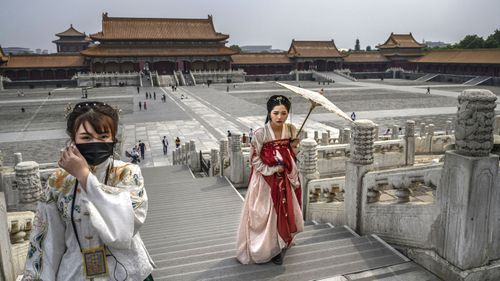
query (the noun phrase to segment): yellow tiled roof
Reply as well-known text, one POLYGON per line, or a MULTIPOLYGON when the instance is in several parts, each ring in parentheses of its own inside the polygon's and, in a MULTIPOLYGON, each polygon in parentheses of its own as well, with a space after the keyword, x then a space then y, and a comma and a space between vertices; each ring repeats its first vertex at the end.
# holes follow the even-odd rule
POLYGON ((333 57, 342 57, 335 44, 333 40, 329 41, 303 41, 293 40, 290 47, 288 53, 290 57, 304 57, 309 58, 316 57, 320 58, 333 57))
POLYGON ((500 64, 500 48, 492 48, 490 49, 466 49, 438 50, 433 50, 429 51, 423 56, 412 61, 420 64, 421 63, 449 63, 472 64, 500 64))
POLYGON ((213 23, 212 16, 210 16, 206 19, 191 19, 169 18, 136 18, 114 17, 109 17, 105 12, 102 19, 102 31, 89 36, 95 40, 218 40, 218 41, 227 39, 229 36, 215 31, 213 23))
POLYGON ((232 55, 233 64, 245 65, 254 64, 290 64, 291 62, 290 58, 289 58, 287 53, 241 53, 232 55))
POLYGON ((9 56, 7 63, 1 66, 1 68, 60 68, 81 67, 85 66, 84 59, 83 55, 77 54, 51 54, 43 55, 28 54, 24 55, 13 55, 9 56))

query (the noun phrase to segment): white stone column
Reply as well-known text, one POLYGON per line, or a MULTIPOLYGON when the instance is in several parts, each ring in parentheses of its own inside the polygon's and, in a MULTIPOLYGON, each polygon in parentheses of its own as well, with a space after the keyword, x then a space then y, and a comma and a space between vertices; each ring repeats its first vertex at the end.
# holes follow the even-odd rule
POLYGON ((362 180, 364 175, 371 170, 372 164, 374 160, 373 151, 375 124, 369 120, 358 120, 353 122, 352 127, 352 136, 350 146, 350 159, 346 163, 345 190, 345 205, 346 221, 349 227, 358 232, 359 232, 361 228, 362 200, 362 180))
POLYGON ((16 152, 15 154, 14 152, 15 164, 14 166, 22 162, 23 162, 22 159, 22 153, 20 152, 16 152))
POLYGON ((426 124, 424 123, 420 123, 420 128, 419 135, 420 137, 424 137, 426 134, 426 124))
POLYGON ((433 124, 429 124, 427 127, 426 141, 426 145, 429 154, 432 154, 433 136, 434 138, 435 129, 435 125, 433 124))
POLYGON ((415 161, 415 122, 409 119, 406 123, 404 141, 405 139, 405 165, 408 166, 413 166, 415 161))
POLYGON ((302 208, 304 220, 306 218, 308 201, 309 198, 307 186, 311 180, 319 178, 319 173, 317 170, 318 153, 317 152, 317 144, 315 140, 309 139, 305 139, 300 142, 300 147, 301 151, 300 156, 300 163, 299 168, 300 174, 300 178, 302 190, 302 208))
POLYGON ((392 129, 391 139, 398 139, 399 137, 399 127, 398 125, 394 125, 393 124, 392 129))
POLYGON ((329 141, 328 135, 325 131, 324 133, 323 131, 321 139, 321 144, 324 145, 328 145, 329 141))
POLYGON ((351 129, 349 128, 344 128, 343 131, 343 135, 342 140, 343 138, 343 143, 350 143, 351 139, 351 129))
POLYGON ((219 142, 220 146, 219 153, 220 176, 224 176, 224 161, 228 154, 228 141, 226 138, 222 138, 219 142))
MULTIPOLYGON (((497 184, 497 178, 499 159, 497 155, 490 154, 493 144, 493 127, 496 103, 496 96, 487 90, 465 90, 458 97, 459 104, 455 129, 456 151, 446 151, 442 176, 437 195, 438 202, 441 212, 438 230, 436 247, 438 254, 455 266, 463 270, 485 266, 500 257, 500 191, 497 184)), ((495 276, 491 275, 491 280, 500 280, 500 275, 497 271, 495 276)))
POLYGON ((38 201, 41 197, 41 184, 40 180, 39 167, 38 163, 31 161, 28 161, 19 163, 15 167, 16 179, 19 198, 18 207, 16 208, 20 211, 35 211, 37 206, 38 201))
POLYGON ((214 149, 211 149, 211 155, 210 153, 211 158, 210 159, 210 163, 209 176, 215 176, 215 170, 218 165, 218 150, 214 149))
POLYGON ((189 164, 192 170, 197 171, 201 171, 200 155, 201 151, 196 151, 196 147, 195 140, 190 140, 189 149, 189 153, 188 151, 189 157, 189 164))
POLYGON ((237 185, 243 183, 244 168, 243 157, 241 149, 241 137, 239 133, 233 133, 232 138, 231 145, 230 164, 230 179, 233 184, 237 185))

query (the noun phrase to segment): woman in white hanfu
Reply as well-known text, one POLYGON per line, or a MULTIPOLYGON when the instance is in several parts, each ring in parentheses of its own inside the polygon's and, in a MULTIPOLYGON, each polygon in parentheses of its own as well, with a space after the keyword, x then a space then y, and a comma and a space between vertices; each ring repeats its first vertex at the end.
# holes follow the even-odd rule
POLYGON ((283 264, 285 250, 292 245, 294 236, 299 232, 303 231, 303 221, 301 207, 301 189, 298 171, 295 162, 295 155, 299 140, 295 138, 296 130, 294 126, 286 123, 291 104, 286 96, 276 95, 270 98, 267 103, 267 109, 268 113, 265 126, 255 130, 251 145, 251 174, 248 188, 241 216, 237 240, 237 249, 236 258, 243 264, 273 262, 277 264, 283 264))
POLYGON ((151 274, 154 265, 139 235, 139 229, 146 219, 148 202, 141 170, 137 165, 113 159, 118 123, 118 111, 110 106, 101 102, 86 102, 77 104, 72 110, 68 107, 67 128, 71 141, 67 147, 63 149, 58 163, 61 168, 57 170, 49 177, 42 201, 38 205, 30 239, 23 280, 67 281, 90 280, 152 280, 151 274))

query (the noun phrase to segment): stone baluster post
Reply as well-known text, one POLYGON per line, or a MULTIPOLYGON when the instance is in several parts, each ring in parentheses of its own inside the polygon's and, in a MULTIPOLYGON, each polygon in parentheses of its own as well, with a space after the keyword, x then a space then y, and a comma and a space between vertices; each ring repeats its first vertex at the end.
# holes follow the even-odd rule
POLYGON ((210 158, 210 166, 211 164, 209 171, 209 176, 215 176, 215 170, 218 164, 218 150, 214 149, 211 149, 210 158))
POLYGON ((14 166, 24 161, 22 159, 22 154, 21 152, 18 152, 14 153, 14 159, 15 163, 14 161, 15 165, 14 166))
POLYGON ((379 127, 376 123, 375 127, 374 138, 375 141, 378 141, 379 139, 380 130, 379 132, 379 127))
POLYGON ((239 133, 233 133, 232 137, 230 163, 231 163, 230 168, 230 179, 234 185, 243 183, 244 167, 243 159, 243 155, 241 149, 241 137, 239 133))
POLYGON ((314 140, 318 141, 319 139, 319 132, 318 131, 314 131, 314 140))
POLYGON ((345 201, 346 222, 355 231, 359 232, 361 228, 362 202, 362 180, 364 176, 371 168, 374 160, 373 151, 375 124, 369 120, 355 120, 352 125, 352 136, 350 144, 351 153, 350 154, 350 159, 346 163, 345 190, 345 201))
POLYGON ((17 209, 21 211, 35 211, 36 209, 38 200, 41 198, 41 183, 40 179, 39 166, 37 162, 31 161, 26 161, 20 163, 15 166, 15 170, 17 186, 19 196, 19 200, 17 209))
POLYGON ((317 170, 318 153, 317 152, 317 144, 315 140, 309 139, 303 139, 300 144, 301 149, 299 171, 300 169, 300 178, 302 190, 302 208, 304 219, 306 218, 307 212, 307 208, 309 201, 308 189, 308 185, 310 181, 319 178, 319 173, 317 170))
POLYGON ((187 150, 186 148, 188 144, 189 143, 185 143, 181 145, 181 153, 180 151, 181 157, 181 164, 184 165, 186 164, 186 150, 187 150))
POLYGON ((409 121, 406 121, 405 132, 404 141, 405 139, 405 164, 406 166, 410 166, 414 165, 415 161, 415 122, 411 120, 407 120, 409 121))
POLYGON ((228 150, 227 152, 228 146, 228 141, 226 138, 222 138, 221 140, 220 138, 220 148, 219 150, 220 154, 219 158, 220 164, 220 176, 224 176, 224 161, 228 154, 228 150))
POLYGON ((447 135, 451 135, 452 133, 453 127, 452 122, 451 120, 447 120, 446 123, 445 134, 447 135))
POLYGON ((432 149, 433 139, 435 131, 435 127, 434 124, 429 124, 428 126, 426 140, 426 146, 428 149, 428 153, 432 153, 432 149))
POLYGON ((343 139, 344 135, 344 129, 339 128, 338 141, 339 144, 341 144, 345 143, 343 139))
POLYGON ((343 138, 342 136, 343 142, 344 143, 350 143, 351 139, 351 129, 349 128, 344 128, 343 133, 343 138))
POLYGON ((189 165, 190 165, 192 170, 199 171, 201 171, 201 166, 199 154, 199 151, 196 150, 196 145, 195 140, 190 140, 190 150, 189 154, 190 156, 190 160, 189 165))
POLYGON ((419 134, 420 137, 424 137, 426 134, 426 124, 424 123, 420 123, 420 127, 419 134))
POLYGON ((327 130, 327 135, 328 143, 330 143, 331 137, 331 131, 329 130, 327 130))
MULTIPOLYGON (((480 90, 473 89, 463 91, 458 98, 459 103, 455 127, 456 151, 446 151, 442 175, 437 197, 438 205, 441 209, 436 248, 439 255, 455 266, 463 270, 485 266, 493 260, 500 258, 500 205, 500 191, 497 184, 498 176, 499 156, 489 153, 493 147, 493 127, 497 97, 488 90, 480 90)), ((496 271, 495 275, 488 275, 489 280, 500 280, 500 273, 496 271)))
POLYGON ((392 129, 391 139, 398 139, 399 137, 399 127, 398 125, 394 125, 393 124, 392 129))
POLYGON ((328 134, 324 132, 322 133, 321 144, 323 145, 327 145, 329 142, 328 134))

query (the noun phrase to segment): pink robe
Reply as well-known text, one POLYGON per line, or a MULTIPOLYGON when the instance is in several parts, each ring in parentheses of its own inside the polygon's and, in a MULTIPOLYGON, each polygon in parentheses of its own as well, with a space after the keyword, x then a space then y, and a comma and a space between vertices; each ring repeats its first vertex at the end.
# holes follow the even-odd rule
POLYGON ((237 249, 236 258, 243 264, 268 262, 284 248, 291 246, 293 238, 297 233, 303 231, 303 223, 301 205, 301 190, 298 171, 294 160, 294 154, 289 145, 288 140, 291 136, 291 131, 295 132, 295 128, 291 129, 287 123, 283 128, 281 140, 276 140, 269 123, 263 128, 256 130, 252 140, 251 159, 252 171, 246 196, 241 216, 237 240, 237 249), (278 168, 277 163, 281 163, 285 168, 285 172, 281 174, 275 173, 278 168))

